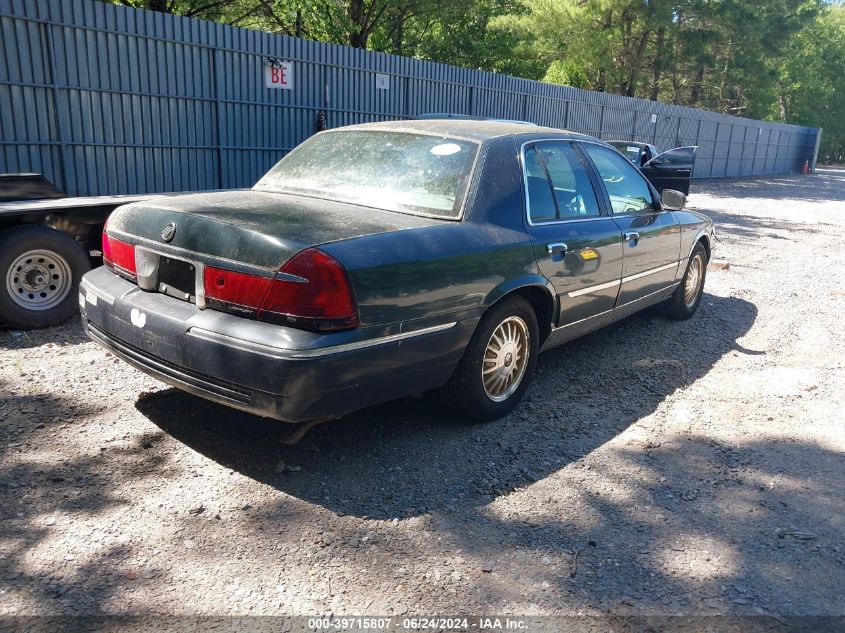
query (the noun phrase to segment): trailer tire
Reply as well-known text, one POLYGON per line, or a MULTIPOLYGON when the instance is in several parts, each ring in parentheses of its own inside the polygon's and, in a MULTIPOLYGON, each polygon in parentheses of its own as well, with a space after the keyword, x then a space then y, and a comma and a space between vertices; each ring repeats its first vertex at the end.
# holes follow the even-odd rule
POLYGON ((12 228, 0 233, 0 323, 22 330, 41 328, 57 325, 67 320, 78 312, 78 287, 82 275, 90 269, 90 261, 86 254, 69 235, 43 226, 24 225, 12 228))

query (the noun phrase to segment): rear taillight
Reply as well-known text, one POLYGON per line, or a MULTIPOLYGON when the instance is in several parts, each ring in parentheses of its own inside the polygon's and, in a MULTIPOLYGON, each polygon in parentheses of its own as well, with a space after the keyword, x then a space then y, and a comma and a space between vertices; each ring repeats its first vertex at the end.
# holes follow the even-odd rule
POLYGON ((209 308, 223 310, 250 317, 255 318, 262 301, 270 286, 272 279, 213 267, 207 265, 204 270, 204 291, 206 304, 209 308))
POLYGON ((103 260, 106 267, 115 272, 131 279, 135 281, 136 275, 135 250, 134 246, 110 236, 104 231, 102 238, 102 246, 103 260))
POLYGON ((274 278, 265 278, 206 266, 204 274, 204 290, 207 306, 262 320, 314 331, 329 331, 355 328, 359 323, 357 309, 348 275, 342 265, 329 255, 318 249, 312 248, 299 253, 286 263, 274 278))
POLYGON ((319 249, 313 248, 301 252, 286 263, 272 283, 258 313, 259 320, 288 324, 305 329, 322 331, 354 328, 359 324, 357 307, 346 270, 337 260, 319 249))

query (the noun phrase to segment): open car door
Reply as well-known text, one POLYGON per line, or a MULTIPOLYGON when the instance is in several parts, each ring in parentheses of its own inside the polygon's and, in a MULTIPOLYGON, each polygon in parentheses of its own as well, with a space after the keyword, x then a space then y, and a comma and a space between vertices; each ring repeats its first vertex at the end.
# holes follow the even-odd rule
POLYGON ((679 191, 685 194, 689 194, 689 184, 694 165, 697 146, 687 146, 672 149, 662 153, 649 160, 642 166, 641 171, 660 193, 664 189, 671 189, 679 191))

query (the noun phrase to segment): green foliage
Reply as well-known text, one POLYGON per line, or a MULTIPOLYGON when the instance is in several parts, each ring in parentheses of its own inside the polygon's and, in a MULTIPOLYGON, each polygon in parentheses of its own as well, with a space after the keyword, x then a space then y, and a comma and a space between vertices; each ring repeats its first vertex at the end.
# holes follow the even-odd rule
POLYGON ((774 114, 779 118, 811 126, 824 128, 819 155, 820 160, 845 162, 845 5, 829 6, 815 23, 800 33, 791 41, 780 68, 777 87, 779 91, 778 111, 774 114))
POLYGON ((841 158, 845 152, 845 110, 842 79, 845 75, 845 6, 828 0, 106 0, 122 4, 221 21, 232 24, 535 79, 555 83, 703 108, 720 112, 824 127, 822 155, 841 158))

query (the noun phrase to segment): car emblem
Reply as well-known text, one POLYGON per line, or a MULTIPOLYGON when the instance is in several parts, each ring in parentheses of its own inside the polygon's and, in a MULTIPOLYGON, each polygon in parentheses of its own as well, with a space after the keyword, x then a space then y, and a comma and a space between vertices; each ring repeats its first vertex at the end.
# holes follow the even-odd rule
POLYGON ((166 242, 170 242, 174 238, 176 230, 176 224, 173 222, 169 222, 162 231, 161 235, 162 239, 166 242))

